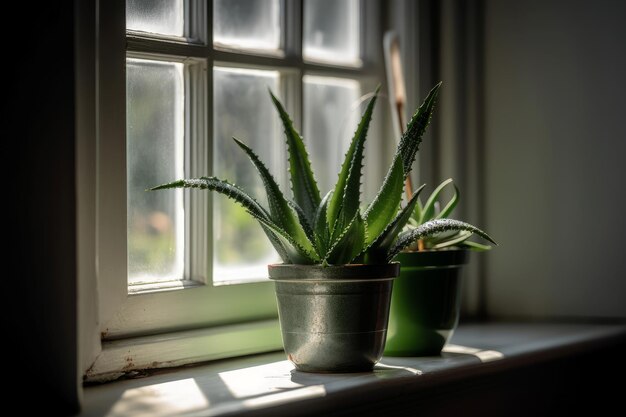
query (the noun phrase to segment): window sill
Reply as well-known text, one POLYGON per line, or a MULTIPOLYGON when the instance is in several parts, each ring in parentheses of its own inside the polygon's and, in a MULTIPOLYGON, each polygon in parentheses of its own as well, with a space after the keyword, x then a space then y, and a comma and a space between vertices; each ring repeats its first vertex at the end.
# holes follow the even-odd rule
MULTIPOLYGON (((152 416, 186 415, 201 416, 244 415, 307 415, 384 414, 395 415, 433 412, 437 415, 460 412, 464 414, 499 415, 505 408, 514 414, 530 412, 541 414, 570 407, 591 406, 588 387, 603 388, 606 395, 612 389, 617 393, 617 387, 602 387, 603 376, 624 364, 622 352, 626 344, 626 324, 481 323, 460 326, 450 345, 440 357, 402 358, 384 357, 373 373, 345 374, 311 374, 296 372, 281 352, 224 360, 198 366, 159 371, 148 377, 89 387, 85 387, 83 415, 152 416)), ((612 402, 603 397, 601 406, 609 407, 612 402)), ((596 412, 599 405, 593 402, 596 412)))

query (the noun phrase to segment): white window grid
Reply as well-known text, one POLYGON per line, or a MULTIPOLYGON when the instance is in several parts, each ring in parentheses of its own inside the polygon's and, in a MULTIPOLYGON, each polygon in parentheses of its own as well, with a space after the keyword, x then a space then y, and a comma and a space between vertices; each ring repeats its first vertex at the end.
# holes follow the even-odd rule
MULTIPOLYGON (((100 138, 116 137, 117 144, 101 139, 99 147, 99 173, 106 173, 106 180, 99 174, 98 252, 99 264, 98 268, 101 296, 100 312, 103 341, 175 331, 219 326, 252 321, 275 320, 276 312, 273 290, 270 282, 255 282, 244 285, 213 286, 211 279, 211 192, 186 192, 184 204, 186 209, 185 275, 182 280, 127 287, 127 266, 119 260, 126 259, 125 145, 119 138, 121 126, 117 126, 117 136, 113 131, 116 127, 100 126, 100 138)), ((380 2, 373 0, 361 0, 360 16, 361 24, 360 60, 349 65, 307 61, 302 58, 302 1, 282 0, 282 51, 248 51, 212 45, 212 7, 203 0, 188 0, 185 7, 185 38, 125 31, 123 57, 184 63, 185 72, 185 176, 200 176, 211 172, 212 96, 212 67, 225 67, 278 70, 280 74, 280 96, 296 125, 302 127, 302 95, 304 75, 342 78, 358 80, 363 92, 372 91, 383 78, 379 40, 380 2)), ((101 69, 102 81, 125 89, 125 85, 118 75, 107 74, 101 69)), ((119 8, 122 1, 116 0, 102 7, 106 19, 106 9, 119 8)), ((114 49, 100 52, 119 60, 121 51, 114 49)), ((379 167, 371 166, 374 176, 382 178, 382 160, 379 167)), ((123 120, 118 108, 109 110, 123 120)), ((100 110, 105 112, 108 105, 105 98, 100 110)), ((117 46, 123 41, 117 36, 117 46)))

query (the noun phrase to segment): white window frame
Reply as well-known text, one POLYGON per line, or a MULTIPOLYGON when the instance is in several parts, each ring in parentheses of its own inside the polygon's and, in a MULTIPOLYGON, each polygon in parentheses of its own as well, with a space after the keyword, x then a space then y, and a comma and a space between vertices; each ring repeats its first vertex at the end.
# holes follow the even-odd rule
MULTIPOLYGON (((186 113, 206 123, 186 123, 186 135, 190 135, 191 152, 186 151, 186 164, 192 156, 208 152, 212 130, 212 69, 213 65, 277 69, 281 71, 282 99, 298 128, 302 125, 302 78, 304 74, 358 79, 364 92, 373 90, 377 84, 383 82, 381 12, 384 2, 377 0, 361 0, 361 63, 353 66, 307 62, 302 59, 301 43, 302 1, 283 1, 283 50, 280 54, 238 51, 212 46, 212 7, 201 0, 187 0, 191 9, 202 12, 185 29, 191 40, 169 37, 152 38, 138 33, 125 34, 125 0, 96 0, 97 13, 96 84, 96 167, 81 165, 95 176, 95 223, 97 298, 97 314, 101 348, 89 349, 99 353, 87 372, 87 379, 102 379, 137 369, 177 365, 263 351, 277 350, 282 347, 277 317, 273 283, 267 282, 215 286, 196 281, 183 281, 170 288, 158 287, 130 294, 127 283, 126 164, 126 90, 125 67, 126 57, 175 57, 189 69, 186 80, 192 79, 204 89, 206 96, 193 94, 194 89, 186 88, 186 113)), ((210 225, 206 224, 200 232, 186 236, 191 250, 184 258, 193 275, 201 275, 210 268, 203 253, 210 253, 210 225)), ((384 176, 386 157, 394 150, 382 140, 374 141, 370 133, 369 167, 378 179, 384 176)), ((185 205, 209 207, 210 193, 186 193, 185 205)), ((383 128, 388 131, 387 107, 379 106, 372 132, 383 128)), ((205 175, 210 168, 211 158, 191 162, 192 174, 205 175)), ((191 210, 195 226, 207 219, 199 210, 191 210)), ((370 193, 380 185, 366 183, 370 193)))

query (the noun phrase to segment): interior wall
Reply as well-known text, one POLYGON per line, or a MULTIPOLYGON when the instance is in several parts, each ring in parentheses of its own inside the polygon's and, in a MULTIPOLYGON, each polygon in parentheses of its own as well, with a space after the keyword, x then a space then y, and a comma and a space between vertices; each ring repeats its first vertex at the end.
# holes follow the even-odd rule
POLYGON ((501 245, 487 255, 487 303, 489 314, 500 316, 562 317, 626 317, 626 258, 623 244, 626 221, 625 175, 626 129, 624 114, 626 107, 626 24, 626 1, 541 0, 519 1, 485 0, 485 48, 485 185, 487 229, 501 245))

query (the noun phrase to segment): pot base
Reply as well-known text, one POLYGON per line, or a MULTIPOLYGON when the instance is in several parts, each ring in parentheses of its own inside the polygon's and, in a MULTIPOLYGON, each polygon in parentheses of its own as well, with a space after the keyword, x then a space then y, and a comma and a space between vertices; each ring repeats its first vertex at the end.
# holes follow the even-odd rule
POLYGON ((288 358, 295 366, 298 371, 321 373, 347 373, 371 371, 382 355, 386 334, 386 330, 371 332, 355 333, 309 334, 282 332, 284 346, 295 347, 288 354, 288 358))
POLYGON ((411 330, 404 328, 402 333, 396 335, 391 343, 387 343, 384 353, 386 356, 403 357, 428 356, 439 356, 445 344, 452 337, 453 329, 446 329, 438 330, 426 327, 412 326, 411 330))

